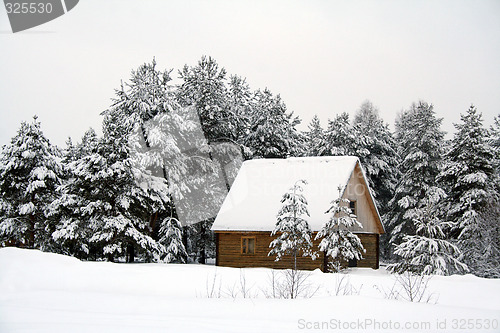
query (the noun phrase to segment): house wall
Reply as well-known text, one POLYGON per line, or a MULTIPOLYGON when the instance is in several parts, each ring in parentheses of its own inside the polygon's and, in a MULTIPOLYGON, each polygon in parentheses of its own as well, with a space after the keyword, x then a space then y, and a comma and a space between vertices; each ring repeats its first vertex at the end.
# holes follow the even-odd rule
POLYGON ((363 228, 355 227, 351 229, 354 232, 377 233, 383 233, 383 231, 380 227, 379 221, 377 221, 378 216, 376 209, 370 196, 368 187, 367 186, 361 169, 357 163, 355 168, 344 192, 343 197, 356 202, 357 210, 357 219, 363 226, 363 228))
MULTIPOLYGON (((267 256, 270 250, 269 245, 275 237, 271 237, 269 232, 216 232, 216 246, 217 254, 216 263, 218 266, 235 267, 239 268, 246 267, 266 267, 279 269, 292 268, 292 256, 283 257, 280 261, 276 262, 274 256, 267 256), (241 254, 241 238, 249 236, 255 237, 255 254, 241 254)), ((363 260, 358 261, 358 267, 370 267, 376 269, 379 267, 378 262, 379 238, 379 234, 372 234, 363 233, 357 234, 366 250, 363 260)), ((315 240, 312 247, 317 251, 320 256, 313 261, 310 257, 297 257, 298 269, 309 270, 313 270, 318 268, 324 271, 324 256, 323 252, 317 250, 320 240, 315 240)), ((316 236, 314 232, 313 238, 316 236)))

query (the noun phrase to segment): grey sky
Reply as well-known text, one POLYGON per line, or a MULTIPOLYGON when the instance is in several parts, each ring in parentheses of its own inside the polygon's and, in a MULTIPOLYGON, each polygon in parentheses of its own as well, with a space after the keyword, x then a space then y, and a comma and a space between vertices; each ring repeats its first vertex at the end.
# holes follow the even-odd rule
POLYGON ((232 74, 244 76, 253 89, 268 87, 274 93, 280 93, 289 108, 303 119, 304 129, 314 114, 318 114, 323 122, 343 111, 353 113, 365 99, 369 99, 379 108, 384 119, 392 124, 397 113, 420 99, 434 104, 438 116, 444 117, 443 130, 454 132, 452 123, 460 121, 459 115, 473 103, 482 111, 487 126, 500 111, 500 1, 180 1, 82 0, 73 10, 58 19, 24 32, 12 35, 4 6, 0 11, 0 145, 7 144, 23 120, 30 120, 34 113, 38 115, 45 133, 54 144, 63 145, 68 136, 79 139, 88 126, 100 131, 101 119, 99 113, 108 107, 121 80, 128 80, 131 70, 156 57, 159 69, 174 68, 174 78, 184 64, 195 65, 202 55, 211 55, 232 74))

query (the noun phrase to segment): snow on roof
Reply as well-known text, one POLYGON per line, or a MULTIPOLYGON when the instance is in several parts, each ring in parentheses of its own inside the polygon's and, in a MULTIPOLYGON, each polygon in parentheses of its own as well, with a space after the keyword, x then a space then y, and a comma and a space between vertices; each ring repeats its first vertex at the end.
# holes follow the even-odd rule
POLYGON ((276 221, 276 216, 281 206, 282 196, 300 179, 306 180, 308 184, 304 186, 304 195, 308 203, 309 216, 308 221, 312 231, 318 231, 325 221, 325 211, 329 208, 332 201, 338 198, 339 194, 338 187, 344 188, 347 184, 359 158, 350 156, 334 156, 332 157, 308 157, 281 159, 257 159, 244 162, 212 226, 212 230, 221 231, 227 230, 244 231, 273 231, 276 221))

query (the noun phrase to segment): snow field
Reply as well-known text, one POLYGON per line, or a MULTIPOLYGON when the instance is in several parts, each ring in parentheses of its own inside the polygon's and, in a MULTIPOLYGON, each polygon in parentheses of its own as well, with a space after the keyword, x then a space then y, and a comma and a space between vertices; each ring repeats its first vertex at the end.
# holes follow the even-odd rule
POLYGON ((500 280, 479 278, 471 275, 446 277, 434 276, 429 282, 428 291, 436 296, 437 303, 412 303, 407 301, 386 299, 374 286, 389 289, 394 283, 394 277, 383 270, 353 269, 347 274, 326 274, 319 271, 311 272, 308 282, 318 290, 312 298, 291 300, 266 298, 263 291, 270 288, 269 280, 272 270, 263 268, 240 269, 202 265, 158 264, 116 264, 104 262, 82 262, 74 258, 32 250, 1 248, 0 253, 0 332, 243 332, 299 332, 332 331, 362 332, 379 331, 402 331, 407 324, 414 332, 458 332, 462 320, 473 320, 474 327, 465 331, 497 332, 500 328, 478 329, 478 324, 500 322, 500 280), (334 296, 340 281, 353 289, 350 296, 334 296), (246 290, 251 298, 242 298, 241 283, 247 284, 246 290), (212 292, 213 299, 207 296, 212 292))

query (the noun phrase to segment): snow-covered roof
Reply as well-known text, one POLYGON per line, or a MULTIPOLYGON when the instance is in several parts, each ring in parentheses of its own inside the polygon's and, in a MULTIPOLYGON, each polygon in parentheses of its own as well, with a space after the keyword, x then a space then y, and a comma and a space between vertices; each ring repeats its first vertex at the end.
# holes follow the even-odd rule
POLYGON ((281 159, 258 159, 244 162, 212 226, 212 230, 219 231, 272 231, 275 225, 277 213, 281 206, 281 198, 298 180, 303 179, 307 181, 303 193, 308 203, 309 216, 308 221, 312 231, 319 231, 326 219, 325 211, 330 207, 330 203, 339 197, 339 186, 343 189, 347 185, 356 165, 359 161, 357 157, 347 156, 334 156, 332 157, 308 157, 281 159))

